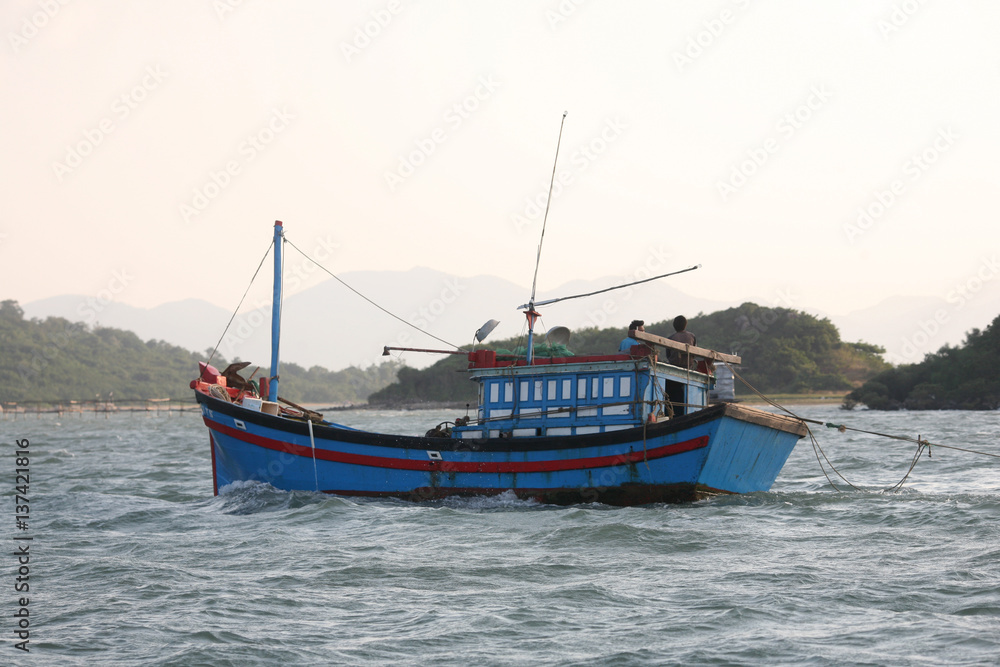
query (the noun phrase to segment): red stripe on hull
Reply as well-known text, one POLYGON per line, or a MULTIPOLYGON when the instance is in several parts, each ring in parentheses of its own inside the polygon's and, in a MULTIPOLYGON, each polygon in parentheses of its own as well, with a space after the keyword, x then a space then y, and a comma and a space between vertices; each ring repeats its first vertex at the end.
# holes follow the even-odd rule
MULTIPOLYGON (((562 471, 610 467, 666 457, 706 447, 708 443, 708 436, 702 436, 694 439, 642 451, 634 451, 618 455, 558 460, 511 462, 415 461, 415 460, 364 455, 320 449, 315 449, 315 457, 322 460, 373 467, 422 471, 476 473, 514 473, 562 471)), ((244 442, 265 448, 311 459, 314 451, 309 447, 296 445, 249 433, 213 422, 204 417, 205 425, 210 429, 244 442)))

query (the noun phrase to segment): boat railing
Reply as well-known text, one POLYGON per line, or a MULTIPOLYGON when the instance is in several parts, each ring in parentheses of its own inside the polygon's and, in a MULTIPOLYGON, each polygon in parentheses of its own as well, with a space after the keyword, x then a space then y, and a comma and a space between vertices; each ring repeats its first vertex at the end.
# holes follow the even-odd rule
MULTIPOLYGON (((523 367, 528 365, 525 356, 516 357, 512 355, 498 355, 494 350, 483 349, 468 353, 469 369, 488 368, 523 367)), ((589 363, 615 361, 626 361, 636 358, 635 355, 625 354, 611 354, 609 355, 585 355, 566 357, 545 357, 535 356, 532 360, 531 366, 589 363)))

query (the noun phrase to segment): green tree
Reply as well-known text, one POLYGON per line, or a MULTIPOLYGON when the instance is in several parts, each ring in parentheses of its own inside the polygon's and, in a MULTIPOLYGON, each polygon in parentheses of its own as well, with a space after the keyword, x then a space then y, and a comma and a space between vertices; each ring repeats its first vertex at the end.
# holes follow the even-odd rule
POLYGON ((920 363, 904 365, 883 371, 845 397, 844 407, 849 409, 860 403, 873 410, 980 409, 990 410, 1000 408, 1000 377, 996 374, 1000 364, 1000 315, 984 330, 974 329, 970 331, 961 347, 944 346, 935 353, 926 355, 920 363))
MULTIPOLYGON (((792 393, 826 391, 846 391, 890 366, 879 356, 884 349, 865 343, 846 343, 841 341, 838 330, 829 320, 786 308, 766 308, 750 302, 707 315, 701 313, 689 318, 688 330, 697 336, 699 346, 740 355, 744 361, 739 372, 753 386, 764 393, 792 393)), ((400 403, 432 400, 473 402, 477 385, 466 380, 464 374, 454 371, 468 367, 464 357, 440 360, 425 370, 401 372, 397 383, 373 394, 369 400, 374 403, 400 403)), ((625 331, 619 328, 585 328, 573 332, 569 347, 578 355, 608 354, 616 352, 625 331)), ((672 317, 645 325, 646 332, 667 336, 673 332, 672 317)), ((497 341, 487 347, 496 350, 512 350, 527 343, 523 338, 497 341)))
MULTIPOLYGON (((198 375, 198 362, 208 359, 211 349, 200 355, 158 340, 143 341, 131 332, 105 327, 89 328, 82 324, 51 317, 44 320, 24 320, 22 311, 15 300, 0 302, 0 402, 54 402, 108 397, 112 392, 116 399, 191 398, 189 382, 198 375)), ((364 369, 354 367, 333 372, 317 366, 307 369, 291 363, 281 365, 281 395, 296 402, 362 403, 373 392, 393 382, 401 364, 392 361, 364 369)), ((212 363, 221 369, 227 363, 217 354, 212 363)), ((257 377, 267 372, 264 368, 257 377)))

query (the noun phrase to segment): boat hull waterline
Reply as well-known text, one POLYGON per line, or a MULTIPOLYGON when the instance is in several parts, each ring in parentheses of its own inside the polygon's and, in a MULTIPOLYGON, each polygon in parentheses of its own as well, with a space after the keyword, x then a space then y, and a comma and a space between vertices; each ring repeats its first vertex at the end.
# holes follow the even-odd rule
POLYGON ((622 505, 692 501, 719 494, 768 491, 798 440, 806 434, 805 425, 798 420, 743 406, 725 403, 670 420, 611 432, 560 437, 465 439, 404 436, 366 432, 340 426, 312 424, 262 413, 198 392, 197 396, 211 440, 215 492, 237 481, 259 481, 285 491, 301 490, 360 497, 389 497, 421 502, 453 496, 495 495, 511 491, 519 498, 554 504, 600 503, 622 505))

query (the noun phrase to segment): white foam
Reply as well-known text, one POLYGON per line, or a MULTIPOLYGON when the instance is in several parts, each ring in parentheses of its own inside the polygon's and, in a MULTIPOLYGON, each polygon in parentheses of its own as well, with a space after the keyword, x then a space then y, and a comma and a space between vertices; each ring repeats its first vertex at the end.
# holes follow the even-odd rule
POLYGON ((535 499, 519 499, 513 490, 508 489, 501 494, 489 496, 455 497, 446 498, 444 502, 450 507, 459 508, 481 510, 504 508, 535 507, 540 505, 535 499))

